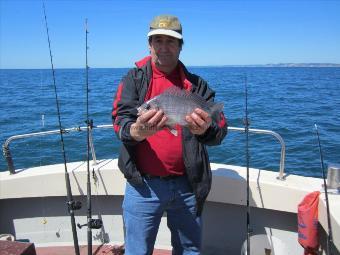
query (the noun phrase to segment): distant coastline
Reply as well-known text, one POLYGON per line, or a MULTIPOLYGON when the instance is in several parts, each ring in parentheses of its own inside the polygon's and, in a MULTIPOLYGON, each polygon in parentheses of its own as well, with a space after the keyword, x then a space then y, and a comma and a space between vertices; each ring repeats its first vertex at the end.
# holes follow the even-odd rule
POLYGON ((276 64, 265 64, 259 65, 261 64, 253 65, 223 65, 223 67, 340 67, 340 64, 328 63, 280 63, 276 64))

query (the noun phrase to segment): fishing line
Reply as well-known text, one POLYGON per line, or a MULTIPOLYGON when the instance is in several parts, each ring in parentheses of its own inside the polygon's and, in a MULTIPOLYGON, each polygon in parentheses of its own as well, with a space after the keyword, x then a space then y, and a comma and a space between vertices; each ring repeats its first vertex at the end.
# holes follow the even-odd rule
MULTIPOLYGON (((41 198, 41 202, 42 206, 41 207, 42 213, 42 217, 41 224, 43 224, 44 233, 46 230, 46 226, 47 222, 46 215, 45 203, 46 197, 44 196, 42 197, 41 198)), ((41 152, 43 151, 42 146, 42 137, 39 137, 39 143, 38 148, 39 154, 38 152, 39 158, 39 165, 41 168, 42 164, 42 157, 41 152)), ((44 115, 43 111, 40 112, 41 118, 41 129, 43 130, 45 125, 44 120, 44 115)), ((43 80, 42 70, 40 70, 40 94, 43 90, 43 85, 42 78, 43 80)), ((42 186, 45 186, 45 182, 41 182, 42 186)), ((41 97, 39 97, 40 100, 41 101, 41 97)), ((42 105, 42 102, 39 104, 42 105)))
POLYGON ((73 199, 70 182, 69 174, 67 168, 66 155, 64 142, 63 135, 64 131, 62 128, 61 120, 59 103, 56 82, 55 75, 55 71, 53 63, 53 59, 52 55, 50 39, 48 26, 47 21, 45 4, 43 0, 43 7, 45 23, 46 30, 48 42, 50 58, 51 67, 52 71, 53 83, 55 96, 55 100, 57 108, 58 122, 60 134, 61 148, 64 162, 65 174, 65 178, 67 194, 67 205, 69 214, 71 218, 71 224, 74 243, 75 253, 76 255, 80 255, 78 239, 75 221, 74 210, 79 210, 81 207, 81 202, 75 202, 73 199))
POLYGON ((250 191, 249 184, 249 128, 248 109, 248 93, 247 76, 245 76, 245 117, 244 122, 246 138, 245 150, 246 158, 246 166, 247 170, 246 174, 247 188, 247 199, 246 203, 247 209, 247 217, 246 224, 247 224, 246 228, 247 232, 247 255, 250 255, 250 235, 251 231, 250 226, 250 214, 249 195, 250 191))
POLYGON ((326 209, 327 214, 328 232, 329 232, 327 238, 327 254, 328 254, 332 255, 333 253, 331 251, 331 245, 333 242, 333 238, 331 225, 330 218, 329 204, 328 195, 328 191, 326 181, 326 176, 324 166, 323 155, 320 140, 318 129, 317 125, 315 123, 315 129, 318 142, 319 151, 320 155, 320 161, 322 172, 324 187, 325 191, 326 209))
MULTIPOLYGON (((41 156, 42 148, 42 137, 39 137, 39 143, 38 147, 39 151, 38 156, 39 154, 39 165, 41 168, 42 164, 42 154, 41 156)), ((41 109, 40 111, 41 121, 41 129, 43 130, 45 125, 44 118, 44 113, 41 109)), ((42 78, 42 70, 40 70, 40 93, 41 93, 43 89, 42 78)), ((42 105, 41 98, 39 95, 40 105, 39 103, 40 107, 42 105)))

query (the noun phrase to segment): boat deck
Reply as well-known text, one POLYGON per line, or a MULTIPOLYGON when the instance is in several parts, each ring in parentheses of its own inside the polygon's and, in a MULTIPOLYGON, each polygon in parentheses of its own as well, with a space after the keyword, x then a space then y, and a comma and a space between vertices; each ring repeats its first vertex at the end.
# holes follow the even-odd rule
MULTIPOLYGON (((61 246, 55 247, 57 246, 53 247, 37 247, 36 250, 36 255, 75 255, 74 248, 70 246, 61 246)), ((124 250, 121 246, 105 245, 94 245, 93 248, 93 255, 122 255, 124 254, 124 250)), ((153 253, 153 255, 170 255, 172 251, 166 250, 155 249, 153 253)), ((80 255, 87 255, 87 246, 85 245, 81 245, 80 248, 80 255)))

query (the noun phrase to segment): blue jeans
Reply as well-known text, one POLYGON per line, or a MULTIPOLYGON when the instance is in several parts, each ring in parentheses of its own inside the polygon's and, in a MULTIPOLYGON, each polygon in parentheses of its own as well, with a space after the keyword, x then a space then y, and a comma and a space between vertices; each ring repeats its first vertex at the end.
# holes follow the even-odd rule
POLYGON ((156 178, 144 178, 144 183, 141 185, 132 185, 127 182, 123 206, 123 214, 126 234, 125 239, 125 255, 151 255, 153 251, 156 238, 161 218, 164 212, 167 212, 167 224, 171 232, 171 243, 173 247, 172 255, 199 255, 201 243, 201 218, 196 215, 196 199, 190 188, 187 178, 185 176, 167 180, 156 178))

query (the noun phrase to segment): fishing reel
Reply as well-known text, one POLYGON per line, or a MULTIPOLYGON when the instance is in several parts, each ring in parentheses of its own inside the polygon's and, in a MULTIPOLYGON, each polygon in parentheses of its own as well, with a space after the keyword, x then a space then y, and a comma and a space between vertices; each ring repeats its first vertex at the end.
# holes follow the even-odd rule
MULTIPOLYGON (((103 223, 101 219, 90 219, 89 225, 90 225, 89 227, 92 229, 100 229, 103 225, 103 223)), ((80 229, 85 226, 89 226, 87 225, 89 224, 84 224, 82 225, 78 223, 77 225, 79 229, 80 229)))
POLYGON ((83 204, 79 201, 75 201, 71 200, 73 201, 68 201, 67 203, 69 210, 77 210, 81 209, 82 205, 83 204))
POLYGON ((93 129, 93 120, 91 119, 87 120, 85 122, 90 129, 93 129))

